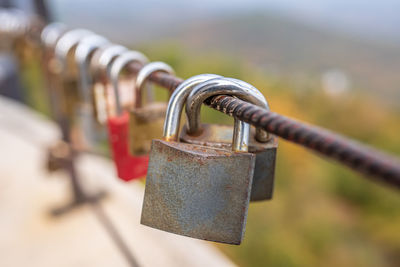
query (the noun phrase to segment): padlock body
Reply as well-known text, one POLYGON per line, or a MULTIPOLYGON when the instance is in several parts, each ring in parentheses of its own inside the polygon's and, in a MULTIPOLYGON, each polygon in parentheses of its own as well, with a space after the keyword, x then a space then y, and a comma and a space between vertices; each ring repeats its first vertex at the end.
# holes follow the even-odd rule
POLYGON ((141 108, 133 109, 130 112, 129 140, 131 152, 134 155, 141 155, 150 153, 151 144, 152 140, 161 138, 163 133, 163 128, 165 116, 167 105, 166 103, 154 102, 156 103, 151 103, 141 108))
POLYGON ((159 140, 153 140, 151 150, 142 212, 141 223, 154 228, 177 234, 205 240, 233 244, 240 244, 244 234, 255 160, 255 155, 248 153, 236 153, 222 149, 216 149, 197 145, 159 140))
POLYGON ((47 170, 51 173, 62 169, 66 167, 66 163, 71 157, 71 151, 70 146, 66 143, 62 141, 58 141, 57 143, 49 148, 48 147, 46 165, 47 170))
POLYGON ((107 106, 106 91, 106 87, 103 83, 99 82, 95 82, 93 85, 93 90, 92 88, 93 93, 93 97, 92 102, 94 109, 94 115, 96 119, 97 122, 101 125, 102 125, 106 124, 108 115, 107 114, 107 106))
POLYGON ((145 176, 147 172, 148 160, 149 160, 148 155, 136 156, 132 156, 129 151, 128 142, 128 136, 129 114, 128 112, 124 112, 121 116, 116 116, 108 118, 108 125, 110 145, 112 154, 117 171, 117 174, 119 178, 125 181, 129 181, 135 179, 141 178, 145 176))
MULTIPOLYGON (((256 160, 250 201, 257 201, 272 199, 273 194, 275 165, 277 148, 278 145, 276 136, 272 136, 270 140, 266 143, 261 143, 255 140, 255 129, 251 128, 249 144, 249 153, 252 153, 256 155, 256 160)), ((233 127, 228 125, 208 124, 203 124, 201 134, 195 136, 187 135, 186 126, 184 126, 181 132, 180 139, 182 142, 226 149, 231 149, 233 131, 233 127)))

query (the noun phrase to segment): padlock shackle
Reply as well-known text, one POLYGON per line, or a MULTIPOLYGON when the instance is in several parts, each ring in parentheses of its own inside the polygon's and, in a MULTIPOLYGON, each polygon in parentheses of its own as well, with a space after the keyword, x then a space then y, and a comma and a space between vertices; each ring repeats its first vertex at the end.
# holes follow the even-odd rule
POLYGON ((31 25, 30 21, 31 17, 27 17, 27 14, 21 10, 14 8, 0 8, 0 21, 2 21, 0 28, 0 35, 9 35, 12 39, 26 33, 29 29, 31 25))
POLYGON ((109 40, 101 36, 96 34, 83 39, 78 44, 75 51, 75 60, 78 66, 79 72, 79 76, 80 86, 79 86, 81 97, 84 103, 90 103, 91 95, 91 84, 93 83, 92 78, 89 72, 90 65, 90 61, 92 57, 94 51, 109 43, 109 40))
MULTIPOLYGON (((165 63, 164 62, 156 61, 157 62, 152 62, 147 64, 141 69, 137 75, 136 81, 134 89, 134 103, 133 108, 141 108, 142 106, 142 92, 150 75, 154 73, 155 72, 163 72, 171 74, 175 73, 172 67, 165 63)), ((149 94, 152 92, 148 90, 149 94)))
POLYGON ((178 139, 182 112, 187 98, 193 88, 197 85, 205 81, 216 78, 221 77, 221 76, 213 74, 200 74, 187 79, 176 88, 170 97, 166 112, 165 122, 164 120, 163 136, 164 140, 169 141, 177 141, 178 139))
POLYGON ((59 39, 67 30, 67 29, 66 25, 58 22, 54 22, 54 23, 49 24, 45 27, 43 29, 40 36, 41 40, 41 42, 44 46, 47 49, 54 48, 54 47, 59 39))
MULTIPOLYGON (((261 101, 265 104, 262 107, 266 109, 266 110, 270 110, 269 104, 268 103, 264 96, 257 88, 250 84, 241 80, 233 78, 227 78, 227 79, 237 83, 241 86, 242 86, 251 90, 255 93, 256 93, 260 101, 261 101)), ((268 132, 263 129, 259 128, 256 128, 256 133, 255 138, 258 142, 265 143, 269 141, 270 140, 270 136, 268 132)), ((240 122, 235 118, 235 123, 234 128, 238 129, 239 125, 236 125, 240 122)), ((254 103, 254 104, 258 105, 255 103, 254 103)))
POLYGON ((67 57, 69 52, 83 39, 94 34, 93 32, 83 29, 76 29, 74 30, 70 30, 63 34, 56 43, 55 48, 55 54, 56 58, 60 65, 61 69, 60 69, 62 73, 64 73, 67 67, 67 57))
POLYGON ((113 44, 103 50, 99 56, 96 67, 101 71, 104 71, 107 76, 109 76, 109 74, 112 62, 120 55, 128 50, 127 48, 121 45, 117 45, 113 44))
POLYGON ((148 58, 143 54, 137 51, 132 51, 130 50, 117 57, 111 66, 109 74, 109 78, 113 87, 115 101, 116 111, 117 116, 121 116, 123 112, 120 96, 119 89, 119 76, 122 71, 127 65, 132 63, 137 62, 143 65, 149 62, 148 58))
MULTIPOLYGON (((212 96, 221 95, 231 95, 265 108, 268 108, 268 104, 266 103, 265 99, 261 94, 256 92, 252 86, 245 86, 229 78, 217 78, 205 82, 198 85, 192 90, 187 99, 186 105, 187 123, 187 133, 190 135, 194 135, 201 131, 201 123, 200 112, 201 106, 206 99, 212 96)), ((242 121, 235 121, 232 149, 235 151, 243 151, 248 149, 249 127, 244 125, 242 121), (244 127, 248 127, 248 129, 243 130, 244 127), (244 142, 247 138, 247 143, 244 142)))

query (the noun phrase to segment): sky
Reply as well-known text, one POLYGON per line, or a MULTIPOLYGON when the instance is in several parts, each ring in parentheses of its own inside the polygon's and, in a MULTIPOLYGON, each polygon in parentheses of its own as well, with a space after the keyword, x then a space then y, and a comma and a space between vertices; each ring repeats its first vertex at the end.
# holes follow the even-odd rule
POLYGON ((81 19, 85 19, 85 23, 97 24, 114 22, 133 23, 141 19, 149 23, 172 20, 183 20, 193 18, 206 19, 210 16, 233 15, 239 15, 251 12, 264 13, 272 13, 289 17, 314 26, 346 32, 370 39, 383 39, 393 42, 400 43, 400 1, 396 0, 289 0, 233 0, 229 1, 219 0, 179 0, 159 1, 149 0, 143 1, 111 0, 51 0, 50 3, 58 17, 68 23, 77 23, 81 19))

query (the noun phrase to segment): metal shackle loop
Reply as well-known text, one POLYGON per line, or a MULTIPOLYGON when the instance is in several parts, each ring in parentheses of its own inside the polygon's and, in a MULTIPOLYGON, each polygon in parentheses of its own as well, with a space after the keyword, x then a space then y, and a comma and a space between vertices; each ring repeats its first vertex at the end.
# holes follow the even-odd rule
MULTIPOLYGON (((266 107, 267 105, 265 99, 251 87, 244 86, 228 78, 217 78, 205 82, 195 87, 188 96, 186 105, 187 123, 187 133, 191 135, 198 133, 201 129, 200 112, 201 106, 207 98, 218 95, 229 95, 234 96, 262 107, 266 107)), ((235 151, 248 151, 248 140, 250 127, 240 120, 235 123, 232 148, 235 151)))
POLYGON ((56 44, 55 49, 55 55, 58 61, 61 65, 61 71, 65 71, 65 69, 67 66, 67 58, 68 54, 71 50, 74 47, 84 38, 93 34, 92 32, 84 29, 74 29, 76 30, 72 30, 68 31, 60 37, 56 44))
POLYGON ((94 51, 109 43, 107 39, 99 35, 95 34, 87 37, 83 39, 78 44, 75 51, 75 60, 78 66, 79 71, 80 85, 79 90, 80 88, 81 97, 84 103, 89 103, 91 95, 90 91, 90 87, 92 83, 92 78, 89 73, 89 70, 91 57, 94 51))
POLYGON ((145 86, 146 82, 150 75, 154 73, 155 72, 163 72, 171 74, 174 74, 174 71, 172 67, 167 64, 166 63, 157 61, 158 62, 153 62, 149 63, 142 68, 139 72, 137 76, 134 90, 134 108, 138 108, 142 107, 142 91, 145 86))
POLYGON ((178 141, 179 131, 180 127, 180 123, 182 111, 187 98, 193 88, 197 85, 205 81, 216 78, 221 77, 221 76, 213 74, 200 74, 187 79, 176 88, 170 97, 166 112, 163 131, 163 136, 166 141, 178 141))
POLYGON ((54 47, 59 39, 67 30, 67 26, 61 23, 55 22, 50 24, 49 24, 42 30, 40 38, 41 38, 41 42, 45 48, 54 48, 54 47))
POLYGON ((143 54, 137 51, 127 51, 121 55, 116 58, 111 67, 109 74, 109 78, 113 87, 114 94, 116 107, 116 112, 119 117, 122 113, 123 109, 122 108, 120 96, 119 91, 119 76, 123 69, 129 64, 135 62, 141 63, 143 65, 149 62, 147 57, 143 54))
MULTIPOLYGON (((259 96, 260 100, 264 102, 264 106, 260 106, 268 110, 270 110, 269 105, 263 94, 256 88, 252 85, 248 83, 238 79, 232 78, 227 78, 227 79, 237 83, 241 86, 245 87, 254 91, 259 96)), ((268 132, 261 128, 256 128, 256 134, 255 139, 259 142, 264 143, 269 141, 270 140, 270 136, 268 132)), ((236 126, 237 121, 235 118, 235 128, 238 128, 237 124, 236 126)))
POLYGON ((128 50, 125 46, 117 45, 113 44, 103 50, 99 56, 99 57, 96 63, 96 68, 100 71, 104 71, 108 78, 110 71, 111 65, 115 58, 128 50))
POLYGON ((20 36, 27 33, 29 30, 33 21, 33 16, 26 13, 21 10, 14 8, 0 8, 0 20, 2 22, 0 26, 0 33, 1 35, 5 34, 14 37, 20 36))

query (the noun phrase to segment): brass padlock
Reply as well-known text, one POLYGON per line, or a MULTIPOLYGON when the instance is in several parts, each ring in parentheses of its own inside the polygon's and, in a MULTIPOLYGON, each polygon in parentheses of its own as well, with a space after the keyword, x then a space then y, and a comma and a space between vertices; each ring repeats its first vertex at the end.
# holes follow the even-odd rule
POLYGON ((120 75, 127 66, 134 63, 143 66, 149 62, 148 58, 143 54, 137 51, 128 50, 130 51, 126 51, 120 55, 112 62, 109 73, 109 80, 112 86, 113 91, 111 96, 112 98, 109 102, 109 116, 113 116, 122 114, 123 109, 128 109, 132 106, 133 102, 133 97, 132 90, 126 90, 130 84, 130 83, 135 85, 136 76, 133 80, 128 78, 122 79, 120 75))
POLYGON ((97 121, 100 125, 105 125, 107 122, 107 120, 109 109, 107 102, 110 92, 112 92, 112 87, 110 84, 108 79, 111 66, 111 63, 120 55, 129 50, 125 47, 120 45, 111 44, 97 50, 94 54, 90 62, 91 66, 90 67, 93 79, 93 82, 91 92, 93 92, 93 96, 92 103, 94 110, 95 117, 97 121))
MULTIPOLYGON (((273 197, 274 178, 276 155, 278 143, 276 137, 272 135, 265 135, 264 132, 251 130, 249 145, 249 152, 256 154, 256 163, 254 173, 251 197, 251 201, 269 200, 273 197), (261 135, 261 138, 257 138, 257 135, 261 135), (258 140, 268 140, 261 142, 258 140)), ((226 125, 206 124, 200 125, 192 122, 192 128, 185 126, 181 133, 181 141, 189 143, 219 147, 224 147, 229 146, 232 138, 232 127, 226 125)), ((202 92, 196 89, 192 91, 187 100, 187 116, 191 116, 187 121, 195 122, 199 121, 197 110, 201 107, 197 103, 202 103, 196 98, 206 99, 216 94, 222 94, 222 91, 214 92, 210 92, 204 88, 202 92)), ((251 95, 259 100, 257 102, 249 101, 264 108, 269 109, 268 103, 259 91, 248 83, 230 78, 224 78, 225 81, 224 85, 227 89, 228 87, 237 88, 242 88, 243 92, 247 89, 247 94, 251 95)), ((218 83, 217 79, 209 83, 218 83)), ((234 128, 238 127, 236 119, 234 128)))
MULTIPOLYGON (((161 102, 153 102, 150 100, 144 106, 142 103, 142 92, 150 75, 155 72, 164 72, 172 74, 174 73, 173 69, 168 65, 162 62, 152 62, 143 67, 138 74, 136 81, 134 98, 133 100, 134 104, 130 111, 129 133, 131 154, 136 155, 141 155, 149 153, 151 145, 151 140, 162 136, 162 133, 167 103, 161 102)), ((152 91, 147 89, 147 97, 152 99, 152 91)))
MULTIPOLYGON (((245 130, 249 130, 249 125, 244 122, 235 134, 236 144, 232 145, 230 150, 192 144, 180 143, 177 139, 179 129, 165 125, 164 129, 170 128, 175 134, 168 137, 164 136, 164 140, 153 140, 151 150, 141 219, 141 223, 148 226, 173 233, 200 239, 231 244, 240 244, 244 235, 255 161, 255 155, 247 153, 248 141, 248 134, 245 130)), ((169 102, 169 113, 165 121, 177 126, 180 122, 178 105, 172 106, 173 98, 169 102)), ((205 77, 206 81, 211 77, 205 77)))

